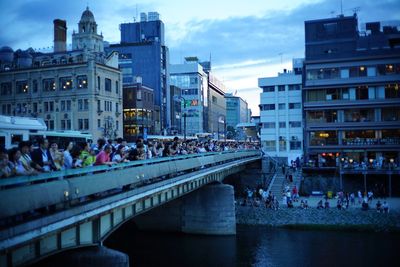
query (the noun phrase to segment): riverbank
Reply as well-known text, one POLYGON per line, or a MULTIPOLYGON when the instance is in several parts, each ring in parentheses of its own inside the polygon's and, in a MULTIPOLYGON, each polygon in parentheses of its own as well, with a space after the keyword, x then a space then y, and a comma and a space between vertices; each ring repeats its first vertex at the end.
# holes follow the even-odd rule
POLYGON ((395 232, 400 233, 400 212, 397 210, 391 210, 390 213, 378 213, 374 208, 367 211, 362 211, 361 208, 354 207, 346 210, 338 210, 337 208, 323 209, 317 209, 314 207, 307 209, 301 209, 297 207, 290 209, 285 207, 281 207, 277 210, 266 209, 265 206, 256 207, 236 205, 236 220, 238 225, 264 225, 274 227, 278 227, 294 229, 332 230, 380 232, 395 232))

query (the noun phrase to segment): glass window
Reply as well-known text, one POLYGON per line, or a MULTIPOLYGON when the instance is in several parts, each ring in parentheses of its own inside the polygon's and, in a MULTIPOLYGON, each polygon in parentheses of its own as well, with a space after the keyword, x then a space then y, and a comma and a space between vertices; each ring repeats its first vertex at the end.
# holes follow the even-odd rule
POLYGON ((275 151, 276 149, 276 141, 272 140, 274 141, 270 140, 272 141, 264 141, 264 149, 267 151, 275 151))
POLYGON ((279 85, 278 87, 278 91, 285 91, 285 85, 279 85))
POLYGON ((275 110, 275 104, 262 104, 264 105, 260 105, 261 112, 262 111, 271 110, 275 110))
POLYGON ((284 110, 286 108, 286 104, 284 103, 279 103, 278 106, 279 110, 284 110))
POLYGON ((38 91, 38 82, 36 79, 32 81, 32 87, 33 93, 37 93, 38 91))
POLYGON ((370 77, 376 76, 376 68, 377 67, 369 66, 367 68, 367 76, 370 77))
POLYGON ((59 78, 59 83, 61 91, 62 90, 71 90, 73 87, 73 81, 71 76, 67 76, 69 77, 63 77, 59 78))
POLYGON ((25 81, 17 81, 16 84, 16 93, 19 94, 26 94, 28 93, 29 85, 28 87, 28 83, 25 79, 25 81))
POLYGON ((119 82, 117 81, 115 82, 116 94, 119 94, 119 82))
POLYGON ((265 92, 274 92, 275 90, 275 86, 264 86, 266 87, 262 87, 264 93, 265 92))
POLYGON ((12 93, 12 83, 10 82, 4 82, 6 83, 1 83, 1 87, 0 92, 1 95, 11 95, 12 93))
POLYGON ((301 150, 301 141, 290 141, 290 150, 301 150))
POLYGON ((275 128, 275 122, 266 122, 268 123, 263 123, 263 128, 275 128))
POLYGON ((78 89, 84 89, 88 88, 88 83, 87 76, 85 75, 79 75, 81 76, 77 76, 77 81, 78 89))
POLYGON ((49 78, 47 79, 43 79, 42 82, 43 92, 55 91, 56 90, 56 86, 55 79, 53 78, 49 78))
POLYGON ((111 92, 111 79, 105 78, 105 91, 107 91, 111 92))
POLYGON ((296 128, 301 127, 301 121, 289 121, 289 127, 292 128, 296 128))
POLYGON ((289 103, 289 109, 301 109, 301 103, 289 103))
POLYGON ((286 122, 279 122, 279 128, 286 128, 286 122))
POLYGON ((294 84, 296 85, 289 85, 289 91, 298 90, 300 90, 300 85, 298 84, 294 84))
POLYGON ((349 69, 345 68, 347 69, 342 69, 340 70, 340 74, 341 78, 349 78, 349 69))

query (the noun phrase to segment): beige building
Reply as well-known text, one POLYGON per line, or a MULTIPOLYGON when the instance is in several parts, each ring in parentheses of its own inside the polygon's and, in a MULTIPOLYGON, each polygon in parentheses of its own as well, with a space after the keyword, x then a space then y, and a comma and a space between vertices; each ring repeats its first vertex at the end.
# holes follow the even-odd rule
POLYGON ((4 115, 38 117, 44 119, 49 130, 74 130, 92 134, 94 141, 101 137, 111 138, 122 137, 122 92, 121 73, 118 68, 118 54, 114 52, 107 56, 104 52, 102 35, 97 34, 97 25, 91 10, 87 9, 83 12, 79 25, 79 33, 73 33, 73 51, 66 51, 66 22, 61 20, 54 20, 54 53, 39 53, 31 49, 24 51, 17 50, 15 53, 10 47, 1 47, 0 52, 0 114, 4 115))

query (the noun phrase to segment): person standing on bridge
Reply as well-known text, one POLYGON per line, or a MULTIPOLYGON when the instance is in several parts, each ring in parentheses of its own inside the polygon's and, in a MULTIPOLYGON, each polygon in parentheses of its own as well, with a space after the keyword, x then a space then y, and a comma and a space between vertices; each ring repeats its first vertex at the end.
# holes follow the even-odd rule
POLYGON ((49 145, 49 141, 45 138, 41 138, 38 140, 39 146, 39 148, 33 151, 31 155, 33 161, 37 164, 42 168, 42 171, 48 172, 52 170, 57 170, 50 152, 48 149, 49 145))
POLYGON ((105 145, 104 150, 100 151, 100 153, 96 156, 96 160, 94 165, 108 165, 110 166, 117 163, 110 160, 110 155, 112 151, 112 149, 111 145, 107 145, 109 144, 105 145))

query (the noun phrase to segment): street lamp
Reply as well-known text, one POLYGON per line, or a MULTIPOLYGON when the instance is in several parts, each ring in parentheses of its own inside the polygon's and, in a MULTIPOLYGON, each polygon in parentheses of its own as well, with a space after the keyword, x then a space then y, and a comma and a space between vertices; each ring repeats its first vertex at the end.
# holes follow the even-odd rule
POLYGON ((184 120, 184 141, 186 141, 186 116, 187 118, 186 109, 186 99, 184 97, 180 96, 173 96, 177 99, 183 100, 184 105, 183 109, 184 108, 183 116, 184 120))

